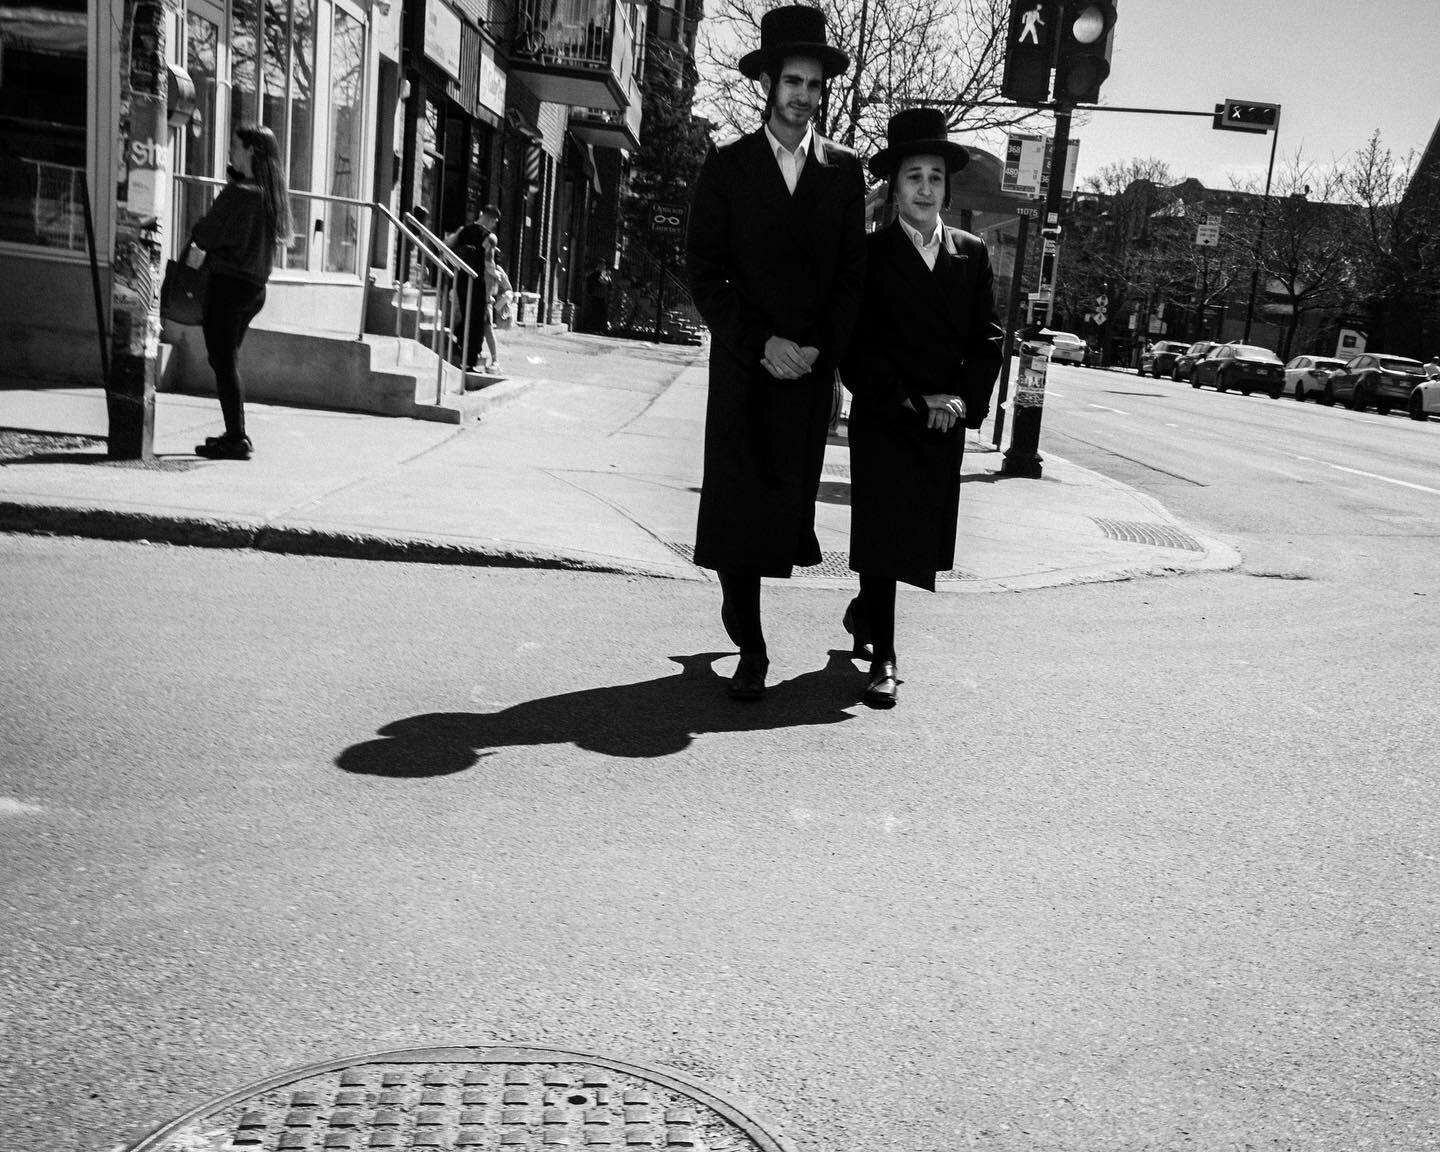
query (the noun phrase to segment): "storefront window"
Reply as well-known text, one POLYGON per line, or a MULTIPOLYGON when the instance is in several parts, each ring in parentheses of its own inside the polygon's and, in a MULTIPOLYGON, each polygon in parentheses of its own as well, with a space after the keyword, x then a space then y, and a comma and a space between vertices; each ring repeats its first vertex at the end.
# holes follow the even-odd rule
MULTIPOLYGON (((360 198, 360 177, 363 171, 365 27, 360 21, 337 6, 334 15, 331 55, 330 195, 351 198, 360 198)), ((325 271, 355 271, 357 267, 357 242, 362 221, 361 210, 357 206, 331 204, 325 271)))
POLYGON ((233 0, 232 7, 231 126, 259 122, 257 55, 257 4, 260 0, 233 0))
MULTIPOLYGON (((195 86, 197 114, 189 122, 184 153, 184 171, 187 176, 216 178, 218 91, 218 64, 219 28, 213 20, 198 12, 189 12, 186 18, 186 41, 185 66, 195 86)), ((180 198, 181 212, 177 235, 188 236, 191 228, 213 201, 214 189, 208 186, 185 183, 180 198)))
POLYGON ((22 5, 0 7, 0 240, 80 251, 86 248, 83 201, 87 145, 86 121, 90 71, 87 44, 86 0, 35 0, 22 5))

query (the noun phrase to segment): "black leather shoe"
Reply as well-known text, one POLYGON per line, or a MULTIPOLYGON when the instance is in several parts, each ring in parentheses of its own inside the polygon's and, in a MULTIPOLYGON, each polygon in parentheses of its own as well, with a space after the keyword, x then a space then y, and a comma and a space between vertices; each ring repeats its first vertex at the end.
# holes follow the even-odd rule
POLYGON ((254 448, 248 437, 234 438, 227 436, 217 438, 209 438, 203 443, 195 447, 195 454, 207 458, 216 459, 250 460, 254 448))
POLYGON ((853 638, 852 654, 855 658, 866 659, 873 659, 873 651, 870 639, 870 631, 868 619, 862 614, 859 598, 855 597, 849 604, 842 619, 842 626, 853 638))
POLYGON ((872 662, 869 683, 862 697, 864 703, 872 707, 881 708, 894 707, 898 700, 898 676, 895 660, 872 662))
POLYGON ((728 694, 733 700, 754 701, 764 697, 766 690, 765 680, 769 665, 768 657, 762 655, 742 653, 736 670, 728 687, 728 694))

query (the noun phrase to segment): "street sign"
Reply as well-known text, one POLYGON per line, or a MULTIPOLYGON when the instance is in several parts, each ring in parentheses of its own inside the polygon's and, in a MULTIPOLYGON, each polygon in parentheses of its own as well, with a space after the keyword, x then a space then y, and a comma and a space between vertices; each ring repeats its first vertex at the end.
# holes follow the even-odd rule
POLYGON ((1195 245, 1210 247, 1218 246, 1220 231, 1219 224, 1204 223, 1197 226, 1195 245))
POLYGON ((1215 114, 1211 126, 1216 129, 1264 134, 1279 128, 1281 106, 1277 104, 1251 102, 1228 99, 1223 103, 1215 105, 1215 114))
POLYGON ((655 235, 680 236, 684 234, 688 209, 684 204, 678 204, 657 202, 652 204, 650 218, 650 232, 655 235))

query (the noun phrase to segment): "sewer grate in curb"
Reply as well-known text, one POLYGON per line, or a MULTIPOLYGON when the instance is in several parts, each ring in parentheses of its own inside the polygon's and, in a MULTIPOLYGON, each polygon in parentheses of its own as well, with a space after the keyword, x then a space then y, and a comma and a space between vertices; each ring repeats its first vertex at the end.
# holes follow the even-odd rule
POLYGON ((561 1049, 506 1046, 411 1049, 345 1058, 280 1073, 205 1103, 130 1145, 126 1152, 337 1152, 422 1150, 426 1152, 511 1152, 590 1149, 612 1152, 658 1149, 673 1152, 791 1152, 795 1145, 764 1128, 739 1106, 672 1069, 561 1049))
MULTIPOLYGON (((849 556, 847 552, 823 551, 820 565, 794 569, 792 579, 833 579, 854 580, 856 575, 849 567, 849 556)), ((947 572, 937 573, 936 582, 949 582, 975 580, 976 574, 960 569, 953 569, 947 572)), ((672 552, 693 564, 693 544, 670 540, 662 541, 672 552)))
POLYGON ((1206 549, 1194 537, 1169 525, 1144 522, 1121 521, 1097 517, 1090 517, 1108 539, 1154 546, 1202 552, 1206 549))

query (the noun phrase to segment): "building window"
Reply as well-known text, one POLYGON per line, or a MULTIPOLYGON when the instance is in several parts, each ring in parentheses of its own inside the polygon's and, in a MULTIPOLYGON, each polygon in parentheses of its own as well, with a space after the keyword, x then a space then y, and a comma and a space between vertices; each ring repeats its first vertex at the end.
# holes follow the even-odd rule
POLYGON ((86 0, 38 0, 22 5, 0 7, 0 240, 79 251, 86 249, 83 200, 87 145, 87 103, 90 76, 86 0))

